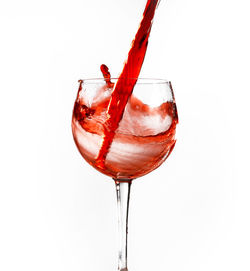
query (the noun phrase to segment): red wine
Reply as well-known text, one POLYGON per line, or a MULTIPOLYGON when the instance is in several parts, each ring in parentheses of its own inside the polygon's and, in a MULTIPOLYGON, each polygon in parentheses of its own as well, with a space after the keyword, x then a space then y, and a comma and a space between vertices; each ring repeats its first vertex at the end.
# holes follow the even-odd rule
MULTIPOLYGON (((80 83, 78 93, 73 112, 72 125, 73 134, 75 142, 81 154, 85 159, 89 163, 99 171, 116 179, 133 179, 144 175, 150 172, 162 164, 170 154, 174 147, 175 143, 175 133, 178 120, 176 105, 173 97, 166 101, 166 93, 161 97, 161 101, 155 105, 146 102, 137 96, 136 91, 133 92, 135 84, 137 83, 146 52, 153 18, 159 0, 148 0, 143 14, 143 18, 134 40, 121 74, 119 78, 111 82, 111 76, 108 67, 104 64, 100 67, 105 82, 101 81, 90 83, 91 88, 85 80, 86 89, 82 89, 83 81, 79 81, 80 83), (90 88, 90 94, 88 94, 88 87, 90 88)), ((146 88, 150 93, 155 90, 147 89, 143 84, 143 92, 146 88)), ((171 82, 169 86, 173 94, 171 82)))
POLYGON ((104 64, 102 64, 100 68, 101 71, 108 87, 112 87, 113 85, 111 81, 111 73, 110 75, 109 68, 104 64))
POLYGON ((96 160, 98 154, 101 147, 103 135, 106 131, 105 124, 107 120, 106 110, 109 104, 112 93, 112 89, 106 85, 98 86, 98 92, 95 97, 90 106, 88 106, 89 102, 89 98, 86 92, 87 88, 82 90, 82 82, 80 82, 79 93, 73 112, 72 127, 74 138, 77 146, 84 159, 99 171, 114 178, 121 179, 133 179, 145 175, 162 164, 171 152, 175 144, 175 135, 176 125, 178 121, 176 106, 174 101, 163 102, 154 107, 150 106, 141 100, 136 96, 137 92, 133 92, 129 98, 118 127, 115 132, 111 146, 105 160, 105 167, 100 167, 96 160))
MULTIPOLYGON (((130 96, 137 81, 144 59, 146 52, 153 19, 156 8, 159 0, 148 0, 143 14, 143 18, 134 40, 131 48, 128 54, 128 57, 118 80, 115 86, 108 106, 107 115, 108 117, 105 124, 105 129, 103 133, 103 141, 98 155, 96 159, 98 166, 104 168, 105 166, 105 159, 114 138, 115 132, 118 127, 123 115, 125 107, 130 96)), ((107 83, 110 83, 110 75, 106 66, 102 64, 101 69, 104 75, 104 77, 107 83)))

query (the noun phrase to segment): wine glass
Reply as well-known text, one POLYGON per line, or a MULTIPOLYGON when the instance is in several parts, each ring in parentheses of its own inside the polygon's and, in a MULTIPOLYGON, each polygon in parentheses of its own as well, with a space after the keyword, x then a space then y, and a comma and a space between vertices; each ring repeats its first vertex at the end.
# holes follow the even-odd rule
MULTIPOLYGON (((113 132, 112 141, 108 150, 101 164, 98 158, 100 151, 104 142, 105 132, 107 129, 107 111, 114 87, 118 79, 112 78, 110 80, 100 79, 93 79, 79 80, 79 87, 74 107, 72 121, 72 129, 74 140, 79 151, 84 159, 93 167, 104 174, 109 176, 114 179, 116 188, 118 211, 119 248, 118 255, 118 271, 127 271, 127 244, 128 222, 128 212, 130 191, 132 180, 142 176, 152 171, 158 167, 167 159, 174 147, 176 141, 175 138, 176 126, 178 122, 178 118, 174 95, 171 83, 165 80, 157 79, 146 79, 138 78, 135 85, 132 93, 127 102, 117 129, 113 132)), ((125 78, 126 82, 136 80, 125 78)))

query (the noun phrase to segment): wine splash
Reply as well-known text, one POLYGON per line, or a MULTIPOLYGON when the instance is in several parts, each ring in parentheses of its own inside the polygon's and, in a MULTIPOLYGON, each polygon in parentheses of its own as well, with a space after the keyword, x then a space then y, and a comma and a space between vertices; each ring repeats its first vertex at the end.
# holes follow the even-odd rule
POLYGON ((114 84, 111 82, 111 75, 109 71, 109 68, 104 64, 103 63, 100 67, 100 69, 102 73, 108 87, 113 87, 114 84))
MULTIPOLYGON (((104 126, 104 133, 101 148, 97 157, 96 160, 97 163, 100 168, 104 168, 105 160, 114 137, 117 129, 121 120, 128 100, 130 96, 137 81, 143 63, 147 48, 150 33, 155 12, 156 8, 159 3, 159 0, 148 0, 144 11, 142 20, 134 40, 133 40, 131 48, 128 54, 128 57, 123 69, 115 86, 110 100, 106 114, 107 114, 107 119, 104 126)), ((106 83, 110 85, 110 74, 106 65, 102 65, 101 70, 103 73, 106 83)))
MULTIPOLYGON (((121 120, 117 129, 107 156, 105 160, 105 167, 101 167, 97 163, 96 158, 101 147, 102 141, 105 131, 106 114, 108 105, 111 98, 112 88, 107 87, 107 83, 100 79, 96 81, 92 82, 88 83, 88 79, 79 87, 80 91, 75 103, 72 121, 72 129, 75 142, 81 154, 88 163, 104 174, 116 179, 122 179, 131 180, 142 176, 150 172, 160 166, 167 158, 171 152, 175 144, 175 135, 178 119, 176 107, 170 83, 164 83, 157 81, 151 85, 155 88, 155 94, 160 96, 159 103, 152 106, 137 96, 138 92, 138 88, 134 90, 127 103, 121 120), (166 88, 166 92, 159 92, 157 86, 166 88), (173 99, 166 99, 167 88, 169 92, 169 96, 173 99), (96 82, 96 90, 93 88, 94 82, 96 82), (95 92, 94 98, 93 91, 95 92)), ((145 89, 145 85, 150 85, 151 81, 144 79, 138 79, 138 87, 149 93, 151 92, 151 87, 145 89)), ((110 79, 114 83, 119 79, 110 79)))

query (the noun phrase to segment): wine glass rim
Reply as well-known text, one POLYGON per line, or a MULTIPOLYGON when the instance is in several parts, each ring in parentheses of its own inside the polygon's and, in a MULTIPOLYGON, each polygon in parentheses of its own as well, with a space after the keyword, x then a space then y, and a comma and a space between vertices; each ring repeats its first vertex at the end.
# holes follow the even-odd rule
MULTIPOLYGON (((112 82, 112 80, 117 82, 118 79, 122 79, 137 80, 136 84, 167 84, 171 83, 171 82, 165 79, 155 78, 145 78, 141 77, 135 78, 123 78, 111 77, 110 79, 112 82)), ((84 83, 94 83, 98 82, 105 81, 105 78, 86 78, 84 79, 78 80, 81 81, 84 83)))

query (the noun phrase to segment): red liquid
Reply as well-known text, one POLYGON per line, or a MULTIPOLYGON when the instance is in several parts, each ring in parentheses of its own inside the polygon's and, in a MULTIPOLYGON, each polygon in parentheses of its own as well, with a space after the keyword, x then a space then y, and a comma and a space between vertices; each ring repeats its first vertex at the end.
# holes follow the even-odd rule
MULTIPOLYGON (((143 18, 134 40, 131 48, 129 52, 127 60, 123 68, 123 70, 116 84, 114 89, 108 106, 107 115, 108 117, 105 124, 105 130, 103 134, 103 142, 96 161, 99 167, 105 168, 105 159, 114 138, 115 132, 118 127, 123 115, 125 107, 139 76, 140 71, 143 63, 147 48, 149 35, 151 30, 152 22, 154 16, 155 10, 159 1, 157 0, 148 0, 143 14, 143 18), (135 78, 132 81, 131 78, 135 78)), ((106 78, 104 74, 105 80, 106 78)))
POLYGON ((135 96, 136 92, 130 96, 127 103, 121 120, 118 127, 114 133, 113 140, 105 160, 105 167, 100 167, 96 160, 96 158, 102 145, 102 139, 106 131, 105 124, 107 120, 106 112, 110 101, 112 89, 105 85, 101 86, 90 107, 86 106, 89 104, 89 97, 85 90, 82 91, 80 86, 80 92, 75 104, 72 122, 72 128, 75 141, 78 148, 85 160, 102 173, 117 179, 133 179, 145 175, 159 166, 164 162, 171 152, 175 143, 175 131, 178 120, 175 102, 164 102, 158 106, 152 107, 144 103, 135 96))
POLYGON ((113 83, 111 81, 111 77, 108 67, 104 64, 102 64, 100 68, 104 78, 108 87, 113 87, 113 83))
POLYGON ((103 64, 101 68, 106 84, 100 87, 96 96, 93 101, 89 102, 89 98, 82 91, 82 80, 80 83, 77 100, 76 100, 73 114, 72 125, 73 134, 75 142, 81 154, 85 159, 89 163, 99 171, 116 179, 133 179, 144 175, 158 167, 165 161, 170 154, 175 144, 175 132, 178 121, 176 106, 174 100, 171 102, 165 102, 155 107, 150 106, 140 100, 133 94, 133 90, 140 72, 146 52, 150 32, 155 11, 159 0, 148 0, 144 11, 143 18, 128 55, 128 57, 121 74, 115 85, 111 82, 111 78, 109 70, 107 66, 103 64))

